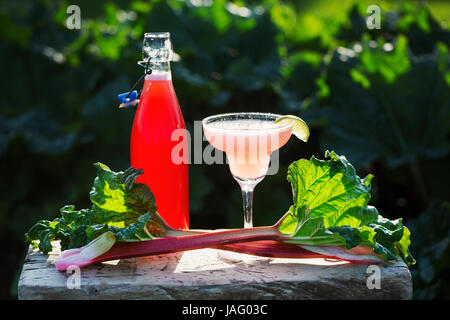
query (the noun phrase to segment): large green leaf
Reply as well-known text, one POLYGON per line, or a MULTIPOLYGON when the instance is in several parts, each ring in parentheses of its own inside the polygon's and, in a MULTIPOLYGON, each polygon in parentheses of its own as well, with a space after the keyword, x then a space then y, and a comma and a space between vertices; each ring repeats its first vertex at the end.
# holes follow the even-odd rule
POLYGON ((402 223, 401 219, 393 221, 383 218, 374 206, 369 206, 372 174, 363 179, 358 177, 353 166, 349 163, 345 157, 337 155, 334 151, 328 151, 324 154, 330 160, 319 160, 313 156, 310 161, 302 159, 293 163, 288 169, 288 179, 292 185, 294 204, 290 207, 289 212, 279 227, 280 232, 291 237, 287 242, 302 245, 325 246, 342 246, 348 249, 363 244, 373 248, 375 254, 379 254, 387 260, 402 258, 407 264, 415 264, 414 260, 409 252, 410 240, 410 232, 402 223))
POLYGON ((304 207, 306 205, 310 211, 311 217, 322 217, 324 220, 325 227, 335 226, 339 220, 346 221, 345 217, 349 215, 347 211, 355 207, 363 207, 367 206, 370 196, 370 182, 374 176, 370 175, 363 179, 358 177, 353 166, 349 164, 345 157, 336 155, 334 151, 328 152, 324 156, 332 158, 329 160, 321 160, 317 159, 313 156, 310 161, 303 159, 296 161, 289 167, 287 180, 291 182, 293 190, 294 204, 295 209, 304 207), (342 217, 346 212, 346 216, 342 217))
POLYGON ((156 212, 156 208, 154 195, 146 185, 135 182, 138 176, 144 172, 140 169, 128 168, 127 170, 118 172, 111 171, 109 167, 101 163, 95 163, 97 174, 90 195, 92 205, 90 209, 75 210, 75 205, 66 205, 60 209, 61 217, 56 218, 52 221, 41 220, 31 227, 25 236, 27 241, 38 247, 42 252, 47 253, 52 249, 51 241, 60 239, 62 250, 81 247, 85 245, 106 231, 112 231, 116 237, 117 241, 133 241, 147 239, 152 237, 147 230, 147 224, 152 214, 156 212))
POLYGON ((136 221, 137 218, 149 211, 152 212, 156 211, 155 200, 154 196, 144 184, 134 182, 139 175, 143 174, 143 170, 139 169, 129 168, 123 172, 116 172, 112 171, 106 166, 100 163, 96 163, 97 173, 90 195, 91 202, 94 204, 93 208, 98 208, 100 212, 104 212, 103 222, 120 221, 124 221, 127 226, 130 221, 136 221))

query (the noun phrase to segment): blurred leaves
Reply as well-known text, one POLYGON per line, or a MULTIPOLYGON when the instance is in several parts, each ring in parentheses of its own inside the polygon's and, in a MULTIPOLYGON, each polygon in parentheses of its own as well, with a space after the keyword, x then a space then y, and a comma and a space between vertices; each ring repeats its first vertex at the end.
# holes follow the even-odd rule
POLYGON ((18 117, 13 119, 3 118, 0 117, 0 156, 5 152, 9 143, 15 139, 24 139, 30 151, 34 153, 42 153, 52 155, 62 154, 72 148, 75 140, 75 134, 71 132, 66 133, 61 130, 51 116, 43 112, 40 113, 35 110, 31 110, 24 113, 18 117), (40 124, 46 123, 45 127, 40 124))
POLYGON ((414 292, 415 298, 420 299, 448 299, 450 295, 448 284, 450 280, 449 276, 450 266, 450 203, 435 199, 432 203, 427 211, 422 213, 418 218, 411 221, 408 224, 414 237, 412 242, 411 251, 417 259, 418 264, 410 270, 413 276, 414 292))
POLYGON ((436 158, 445 156, 449 152, 450 144, 448 137, 450 124, 449 119, 450 112, 449 91, 447 80, 448 64, 447 45, 436 41, 433 51, 425 55, 415 55, 409 51, 409 39, 401 33, 391 42, 392 33, 378 37, 375 41, 366 32, 362 37, 361 41, 341 46, 332 51, 330 61, 324 67, 318 83, 321 91, 305 111, 305 117, 312 121, 326 121, 322 143, 322 149, 334 148, 340 153, 352 155, 353 160, 359 167, 366 166, 376 159, 385 159, 389 167, 396 167, 425 158, 436 158))

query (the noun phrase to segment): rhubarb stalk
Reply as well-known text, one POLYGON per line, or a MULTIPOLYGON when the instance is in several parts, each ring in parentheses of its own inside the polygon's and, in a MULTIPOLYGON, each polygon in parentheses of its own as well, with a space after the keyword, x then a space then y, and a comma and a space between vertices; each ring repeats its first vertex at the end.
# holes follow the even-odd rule
POLYGON ((54 263, 58 271, 64 271, 68 268, 72 266, 83 267, 94 263, 95 259, 110 250, 116 242, 116 238, 112 232, 106 232, 92 241, 87 245, 81 248, 67 250, 62 252, 60 256, 54 263))
POLYGON ((402 219, 390 220, 381 216, 376 208, 369 205, 372 175, 360 178, 353 167, 344 156, 340 156, 327 150, 324 161, 313 157, 309 160, 300 159, 289 166, 287 177, 292 186, 293 202, 286 213, 274 226, 207 232, 172 229, 159 217, 154 196, 146 185, 136 182, 136 178, 143 172, 139 169, 129 168, 123 172, 113 172, 104 164, 96 163, 97 173, 90 195, 92 207, 78 210, 71 204, 60 209, 61 216, 52 221, 44 220, 38 221, 26 234, 26 240, 45 254, 52 250, 51 241, 59 240, 62 250, 71 249, 62 253, 57 262, 57 268, 63 270, 70 264, 84 266, 101 261, 203 248, 218 248, 258 255, 300 257, 319 255, 338 258, 350 261, 379 262, 402 258, 409 266, 415 262, 409 251, 410 231, 403 224, 402 219), (91 250, 89 243, 108 232, 114 235, 116 244, 109 250, 91 250))
POLYGON ((62 252, 61 257, 54 262, 59 271, 63 271, 72 264, 82 267, 101 262, 111 260, 160 254, 204 248, 215 248, 263 256, 293 258, 329 257, 341 260, 371 262, 383 262, 381 258, 373 255, 369 256, 364 249, 362 256, 358 251, 362 248, 355 248, 348 250, 339 247, 326 247, 320 252, 313 252, 313 250, 306 250, 294 244, 282 243, 292 241, 292 237, 280 233, 279 227, 284 220, 287 214, 280 219, 275 225, 267 227, 259 227, 206 232, 196 231, 176 230, 167 225, 159 215, 155 214, 150 221, 151 223, 149 229, 158 234, 171 235, 149 240, 117 243, 108 250, 95 257, 84 258, 80 259, 77 256, 83 253, 83 249, 78 253, 73 248, 70 253, 62 252), (326 250, 332 248, 331 254, 326 250))

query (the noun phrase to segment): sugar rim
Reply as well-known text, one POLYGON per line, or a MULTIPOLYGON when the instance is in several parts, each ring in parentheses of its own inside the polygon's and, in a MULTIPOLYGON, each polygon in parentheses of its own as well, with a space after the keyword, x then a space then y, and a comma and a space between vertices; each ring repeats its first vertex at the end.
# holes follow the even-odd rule
POLYGON ((238 113, 228 113, 220 114, 209 116, 203 119, 202 122, 203 127, 208 127, 208 130, 219 131, 223 132, 226 131, 231 131, 235 132, 240 131, 244 131, 247 133, 265 131, 276 131, 286 129, 294 125, 291 123, 279 124, 272 128, 253 128, 245 130, 241 128, 215 128, 208 125, 213 122, 220 121, 221 118, 226 118, 222 121, 248 120, 261 120, 274 121, 283 116, 282 115, 271 113, 245 112, 240 112, 238 113), (226 119, 230 117, 232 119, 226 119))

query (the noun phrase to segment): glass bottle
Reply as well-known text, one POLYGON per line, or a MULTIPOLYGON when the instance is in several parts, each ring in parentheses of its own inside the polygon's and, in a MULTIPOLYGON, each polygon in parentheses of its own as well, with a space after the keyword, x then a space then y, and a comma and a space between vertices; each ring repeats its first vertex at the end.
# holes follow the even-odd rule
POLYGON ((170 67, 173 51, 169 32, 163 33, 146 33, 143 42, 143 60, 139 64, 151 68, 151 73, 146 75, 144 84, 135 116, 132 129, 130 146, 131 156, 131 167, 144 169, 144 174, 139 177, 137 182, 146 184, 154 194, 156 201, 157 211, 171 227, 179 229, 189 229, 188 176, 188 145, 187 134, 183 117, 173 85, 170 67))

